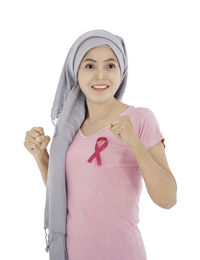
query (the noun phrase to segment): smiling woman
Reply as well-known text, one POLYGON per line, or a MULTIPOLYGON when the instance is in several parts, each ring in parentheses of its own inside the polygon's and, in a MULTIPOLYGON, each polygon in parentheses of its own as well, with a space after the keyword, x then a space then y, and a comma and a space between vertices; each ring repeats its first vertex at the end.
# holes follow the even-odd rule
POLYGON ((99 84, 104 84, 112 86, 115 94, 117 89, 119 86, 121 75, 120 67, 116 57, 114 53, 111 49, 111 48, 100 46, 101 47, 96 47, 90 50, 85 56, 83 60, 80 65, 80 68, 78 72, 78 79, 80 86, 82 90, 85 90, 85 87, 94 85, 99 84), (92 57, 95 57, 95 59, 93 58, 92 57))
POLYGON ((128 67, 126 48, 124 41, 121 37, 104 30, 93 30, 81 35, 75 42, 71 48, 64 64, 57 89, 51 113, 52 122, 58 118, 50 150, 45 211, 45 227, 50 231, 47 242, 47 249, 50 253, 50 260, 115 260, 119 259, 134 260, 147 260, 146 252, 141 233, 137 225, 139 221, 139 209, 138 205, 142 186, 142 176, 144 176, 147 187, 156 192, 156 196, 161 194, 162 200, 160 205, 166 205, 167 200, 174 198, 174 185, 169 178, 167 172, 162 170, 158 163, 161 157, 155 156, 156 160, 151 157, 147 149, 164 139, 153 113, 146 108, 130 106, 121 102, 126 87, 128 67), (163 193, 163 186, 167 187, 163 193), (154 182, 150 181, 154 176, 154 182))
POLYGON ((99 46, 89 50, 83 58, 80 64, 78 72, 78 80, 80 87, 86 98, 87 108, 88 112, 86 116, 87 120, 87 123, 94 124, 101 121, 105 121, 109 118, 115 113, 116 109, 118 110, 123 107, 124 107, 123 103, 119 102, 114 96, 118 89, 120 85, 121 74, 121 70, 120 65, 116 56, 111 47, 99 46))
MULTIPOLYGON (((68 245, 66 238, 67 238, 66 227, 71 228, 68 224, 69 209, 68 206, 68 195, 69 187, 65 173, 66 155, 70 145, 85 119, 87 111, 87 105, 86 96, 90 103, 90 108, 94 105, 99 107, 98 114, 91 114, 91 119, 96 117, 101 118, 101 110, 103 116, 107 115, 113 110, 118 115, 123 111, 121 106, 120 111, 118 106, 125 90, 126 86, 128 66, 127 65, 127 58, 126 47, 123 39, 119 36, 105 30, 92 30, 81 35, 74 43, 70 49, 63 66, 51 111, 51 117, 55 130, 51 144, 49 157, 48 174, 46 190, 46 199, 44 219, 44 230, 49 229, 48 239, 46 241, 47 245, 46 249, 49 253, 50 260, 63 260, 74 259, 71 255, 72 251, 70 249, 74 248, 78 253, 81 245, 85 239, 80 237, 77 239, 84 239, 81 241, 73 241, 74 235, 70 236, 68 245), (92 86, 99 84, 108 84, 109 88, 102 92, 97 92, 92 86), (86 61, 83 66, 83 59, 92 59, 96 61, 86 61), (107 59, 115 59, 118 64, 112 60, 107 59), (82 76, 87 72, 87 77, 82 76), (103 104, 106 104, 107 112, 103 104), (102 54, 102 47, 104 47, 104 51, 102 54), (100 54, 105 55, 100 58, 100 54), (97 49, 97 53, 93 53, 97 49)), ((86 260, 95 259, 105 259, 114 253, 113 257, 109 258, 114 260, 116 256, 113 250, 105 248, 106 244, 102 241, 103 245, 99 248, 96 243, 95 257, 93 257, 92 252, 94 248, 93 243, 89 243, 93 249, 88 251, 89 255, 86 253, 79 255, 76 259, 86 260), (100 256, 104 250, 105 258, 100 256)), ((108 236, 108 241, 112 244, 117 245, 108 236)), ((97 227, 94 222, 93 231, 97 227)), ((76 213, 74 220, 79 217, 76 213)), ((81 164, 74 159, 79 166, 81 164)), ((100 237, 97 242, 101 242, 100 237)), ((113 236, 111 233, 106 235, 113 236)), ((85 236, 83 231, 82 236, 85 236)), ((93 151, 94 143, 92 149, 93 151)))

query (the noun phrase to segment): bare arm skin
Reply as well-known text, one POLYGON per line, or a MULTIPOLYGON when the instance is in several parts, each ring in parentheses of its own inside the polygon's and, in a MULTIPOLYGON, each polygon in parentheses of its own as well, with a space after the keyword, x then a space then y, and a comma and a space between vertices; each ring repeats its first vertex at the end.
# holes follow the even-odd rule
POLYGON ((46 187, 47 181, 48 171, 49 155, 46 149, 44 151, 44 155, 43 159, 39 159, 35 158, 36 161, 39 169, 41 173, 42 178, 45 185, 46 187))
POLYGON ((33 127, 31 130, 26 132, 26 136, 25 138, 24 145, 26 148, 32 155, 36 161, 39 169, 41 173, 42 178, 45 185, 45 187, 47 183, 48 169, 49 159, 49 155, 47 149, 46 149, 48 144, 50 140, 50 137, 44 134, 44 131, 42 127, 33 127))

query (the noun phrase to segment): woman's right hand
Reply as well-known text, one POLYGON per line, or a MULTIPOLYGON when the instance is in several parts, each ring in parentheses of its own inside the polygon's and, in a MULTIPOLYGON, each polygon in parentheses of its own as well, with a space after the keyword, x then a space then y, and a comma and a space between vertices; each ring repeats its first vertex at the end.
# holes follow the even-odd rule
POLYGON ((42 127, 33 127, 32 129, 26 132, 25 141, 24 140, 24 145, 26 148, 33 156, 36 160, 37 161, 41 161, 46 158, 45 157, 47 154, 47 146, 50 140, 50 137, 45 135, 44 136, 44 131, 42 127))

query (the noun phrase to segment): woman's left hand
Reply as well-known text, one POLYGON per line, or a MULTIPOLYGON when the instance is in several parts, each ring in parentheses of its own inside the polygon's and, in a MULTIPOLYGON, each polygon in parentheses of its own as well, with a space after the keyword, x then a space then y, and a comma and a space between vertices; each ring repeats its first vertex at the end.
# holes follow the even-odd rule
POLYGON ((127 115, 123 116, 121 116, 111 122, 109 126, 109 130, 117 137, 126 145, 129 147, 134 148, 134 146, 138 144, 140 141, 136 134, 135 133, 134 127, 129 116, 127 115))

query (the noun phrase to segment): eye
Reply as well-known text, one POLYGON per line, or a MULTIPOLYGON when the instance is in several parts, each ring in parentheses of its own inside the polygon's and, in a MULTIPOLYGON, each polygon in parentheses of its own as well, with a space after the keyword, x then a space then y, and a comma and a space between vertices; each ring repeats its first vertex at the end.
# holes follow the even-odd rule
POLYGON ((87 68, 87 66, 92 66, 92 64, 88 64, 84 67, 87 68))
MULTIPOLYGON (((88 66, 94 66, 92 64, 88 64, 84 67, 87 68, 88 68, 88 66)), ((114 66, 114 69, 116 67, 115 64, 109 64, 108 66, 114 66)), ((92 67, 90 67, 90 68, 91 68, 92 67)), ((109 68, 110 68, 111 67, 109 67, 109 68)))
POLYGON ((109 66, 114 66, 115 68, 115 65, 113 64, 109 64, 109 66))

